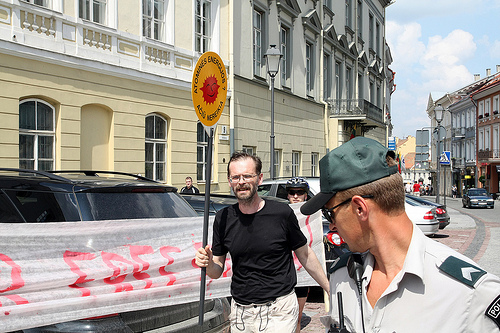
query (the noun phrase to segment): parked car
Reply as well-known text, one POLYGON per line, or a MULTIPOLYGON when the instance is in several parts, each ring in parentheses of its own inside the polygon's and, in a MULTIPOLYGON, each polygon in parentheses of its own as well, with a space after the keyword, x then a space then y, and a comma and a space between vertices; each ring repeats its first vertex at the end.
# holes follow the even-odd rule
MULTIPOLYGON (((280 178, 268 179, 264 179, 261 185, 258 186, 258 195, 263 196, 278 197, 283 199, 287 199, 286 183, 291 177, 278 177, 280 178)), ((308 200, 317 193, 320 192, 320 177, 302 177, 307 181, 309 185, 308 200)))
POLYGON ((436 218, 435 212, 436 208, 434 207, 423 205, 419 203, 408 198, 406 198, 405 203, 405 209, 406 213, 412 222, 420 228, 422 232, 426 235, 433 235, 438 232, 439 228, 439 222, 436 218))
MULTIPOLYGON (((143 218, 192 217, 199 216, 192 207, 177 193, 177 189, 137 175, 115 172, 75 171, 60 171, 48 172, 28 170, 0 168, 0 223, 11 222, 26 223, 60 222, 69 221, 90 221, 143 218)), ((218 332, 229 329, 228 317, 230 310, 229 301, 225 298, 204 301, 205 312, 203 326, 198 326, 199 302, 175 305, 121 313, 96 319, 84 319, 32 329, 28 332, 126 332, 165 331, 185 332, 218 332)))
POLYGON ((490 208, 494 208, 494 200, 492 196, 484 189, 480 188, 470 188, 462 197, 462 204, 464 208, 466 207, 468 208, 477 207, 486 208, 484 207, 490 208))
POLYGON ((405 198, 415 201, 424 205, 436 207, 435 214, 436 212, 436 217, 439 222, 439 229, 443 229, 450 224, 450 217, 446 209, 446 206, 423 198, 410 195, 407 194, 405 198))

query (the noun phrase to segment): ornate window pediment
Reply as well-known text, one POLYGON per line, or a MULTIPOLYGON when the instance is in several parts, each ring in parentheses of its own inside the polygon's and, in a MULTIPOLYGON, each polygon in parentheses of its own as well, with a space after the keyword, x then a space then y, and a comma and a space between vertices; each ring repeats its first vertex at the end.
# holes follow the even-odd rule
POLYGON ((344 35, 338 35, 338 37, 337 38, 340 45, 347 50, 348 48, 348 44, 347 37, 344 35))
POLYGON ((365 51, 363 50, 358 56, 358 60, 365 66, 367 66, 369 62, 368 63, 368 58, 365 51))
POLYGON ((287 14, 293 18, 297 18, 300 14, 301 12, 300 7, 298 4, 297 0, 277 0, 277 4, 278 10, 283 11, 287 14))
POLYGON ((338 43, 337 34, 336 32, 333 24, 331 24, 327 27, 326 28, 324 34, 324 39, 328 42, 333 45, 337 43, 338 43))
POLYGON ((373 60, 368 67, 369 67, 369 70, 374 71, 372 72, 379 73, 380 71, 380 69, 377 61, 375 60, 373 60))
POLYGON ((349 45, 349 50, 351 54, 355 57, 358 57, 359 54, 357 50, 356 44, 355 42, 351 42, 349 45))
POLYGON ((321 31, 321 22, 318 14, 316 10, 314 8, 304 15, 302 19, 304 28, 309 30, 313 32, 315 35, 319 35, 321 31))

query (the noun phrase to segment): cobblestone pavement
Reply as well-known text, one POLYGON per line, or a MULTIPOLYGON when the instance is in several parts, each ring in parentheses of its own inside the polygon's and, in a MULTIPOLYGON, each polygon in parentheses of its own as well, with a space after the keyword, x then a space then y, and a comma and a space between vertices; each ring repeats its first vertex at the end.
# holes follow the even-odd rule
MULTIPOLYGON (((308 300, 305 306, 301 323, 301 332, 324 332, 324 327, 320 321, 320 317, 327 315, 322 291, 318 288, 313 288, 308 298, 308 300)), ((433 239, 448 246, 461 253, 464 253, 474 238, 476 232, 476 228, 460 229, 449 229, 445 228, 433 237, 433 239)), ((475 260, 480 259, 476 257, 475 260)))

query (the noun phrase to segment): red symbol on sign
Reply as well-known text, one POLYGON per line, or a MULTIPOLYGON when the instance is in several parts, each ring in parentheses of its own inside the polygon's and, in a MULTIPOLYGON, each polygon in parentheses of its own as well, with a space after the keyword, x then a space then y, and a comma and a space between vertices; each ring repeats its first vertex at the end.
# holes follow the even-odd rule
POLYGON ((202 88, 199 88, 203 91, 203 95, 204 101, 208 104, 213 104, 217 98, 218 94, 218 90, 220 86, 218 85, 217 80, 214 76, 210 76, 208 77, 207 77, 204 83, 202 88))

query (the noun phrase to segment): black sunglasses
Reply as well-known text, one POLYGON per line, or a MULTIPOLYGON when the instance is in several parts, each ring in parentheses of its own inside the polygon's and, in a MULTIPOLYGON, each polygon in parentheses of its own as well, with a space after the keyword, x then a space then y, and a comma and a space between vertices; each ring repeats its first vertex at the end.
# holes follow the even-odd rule
MULTIPOLYGON (((339 207, 350 202, 351 201, 353 197, 352 197, 345 200, 331 208, 328 209, 324 208, 322 209, 324 217, 331 223, 333 223, 334 219, 334 210, 339 207)), ((363 195, 360 197, 365 198, 373 198, 373 195, 363 195)))
POLYGON ((299 195, 303 195, 307 192, 304 190, 288 190, 288 194, 294 196, 295 194, 299 195))

